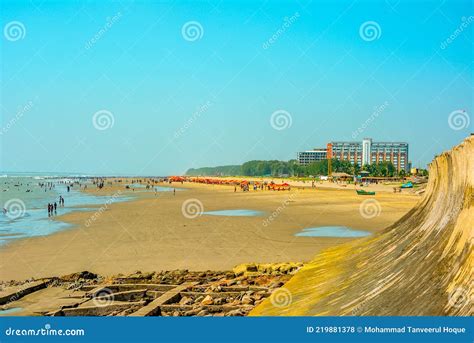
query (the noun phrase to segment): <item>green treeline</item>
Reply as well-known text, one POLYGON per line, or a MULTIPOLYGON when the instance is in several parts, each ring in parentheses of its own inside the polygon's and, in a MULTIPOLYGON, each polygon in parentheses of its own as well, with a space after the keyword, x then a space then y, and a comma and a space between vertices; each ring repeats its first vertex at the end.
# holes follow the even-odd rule
POLYGON ((229 166, 208 167, 198 168, 194 169, 194 168, 189 169, 186 173, 186 175, 193 176, 222 176, 237 175, 241 175, 241 166, 239 165, 227 165, 229 166))
MULTIPOLYGON (((240 166, 236 165, 230 166, 210 167, 193 169, 189 169, 186 174, 192 176, 269 176, 277 177, 282 176, 316 176, 328 174, 328 160, 323 160, 307 165, 300 165, 296 160, 284 161, 272 160, 268 161, 262 160, 255 160, 246 162, 240 166)), ((352 175, 358 175, 361 170, 368 171, 370 176, 382 176, 386 177, 401 176, 405 176, 405 171, 397 172, 395 166, 390 162, 381 162, 377 164, 367 165, 361 168, 357 165, 353 165, 348 161, 341 161, 337 159, 332 159, 332 172, 343 172, 352 175)))

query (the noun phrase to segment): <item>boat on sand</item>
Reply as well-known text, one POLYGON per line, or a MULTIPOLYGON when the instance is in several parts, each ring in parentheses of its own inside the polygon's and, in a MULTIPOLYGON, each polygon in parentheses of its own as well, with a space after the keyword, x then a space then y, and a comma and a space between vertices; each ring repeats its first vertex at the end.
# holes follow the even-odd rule
POLYGON ((357 190, 356 191, 358 195, 375 195, 375 192, 373 191, 357 190))

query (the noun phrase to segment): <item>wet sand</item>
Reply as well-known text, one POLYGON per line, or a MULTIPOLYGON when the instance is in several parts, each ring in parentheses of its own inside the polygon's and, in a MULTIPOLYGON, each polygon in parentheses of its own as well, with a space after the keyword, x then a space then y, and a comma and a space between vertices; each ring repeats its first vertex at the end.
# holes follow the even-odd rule
POLYGON ((284 287, 291 296, 287 306, 277 306, 270 301, 265 301, 253 311, 250 315, 270 316, 473 316, 474 281, 474 256, 472 247, 474 230, 474 134, 449 151, 439 154, 429 166, 430 178, 423 197, 411 213, 377 236, 329 249, 318 255, 297 273, 284 287))
POLYGON ((380 204, 381 214, 373 219, 365 219, 359 212, 359 205, 369 197, 357 195, 353 189, 310 189, 275 192, 267 191, 234 192, 234 188, 230 186, 185 183, 171 185, 185 190, 175 192, 159 192, 156 197, 153 192, 142 189, 126 190, 123 184, 115 184, 101 190, 91 187, 86 191, 92 194, 113 194, 120 189, 122 197, 131 194, 137 197, 134 201, 112 204, 102 208, 101 212, 75 212, 56 219, 76 225, 70 229, 52 235, 18 240, 0 248, 0 280, 20 279, 56 276, 86 270, 105 275, 132 273, 137 270, 150 271, 179 269, 200 270, 228 270, 240 263, 253 262, 265 263, 269 262, 310 261, 320 250, 353 240, 349 238, 297 237, 293 235, 308 227, 337 225, 346 226, 375 233, 392 224, 410 210, 421 197, 415 195, 380 192, 374 197, 380 204), (190 220, 182 214, 182 204, 189 199, 198 199, 203 205, 204 211, 239 209, 248 209, 266 212, 263 217, 226 217, 202 215, 190 220), (274 213, 274 221, 264 221, 274 213))

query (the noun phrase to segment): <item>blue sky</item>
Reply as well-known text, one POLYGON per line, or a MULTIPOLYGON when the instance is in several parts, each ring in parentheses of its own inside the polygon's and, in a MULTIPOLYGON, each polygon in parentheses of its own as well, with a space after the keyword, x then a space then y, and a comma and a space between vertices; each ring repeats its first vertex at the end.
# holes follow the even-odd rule
POLYGON ((190 167, 238 164, 251 159, 293 159, 298 151, 321 146, 332 140, 354 140, 354 132, 365 125, 355 141, 366 137, 386 141, 406 141, 410 143, 410 159, 415 165, 424 166, 437 154, 457 144, 473 130, 473 6, 471 1, 321 1, 139 2, 33 1, 2 1, 0 15, 3 34, 1 38, 1 171, 55 171, 109 174, 135 174, 158 175, 182 173, 190 167), (271 126, 271 117, 276 110, 292 122, 281 127, 271 126), (112 125, 92 121, 96 112, 114 120, 112 125), (20 39, 10 28, 19 22, 20 39), (375 27, 375 37, 370 35, 370 26, 375 27), (193 21, 189 32, 182 28, 193 21), (360 29, 368 24, 369 34, 360 29), (193 25, 199 35, 192 36, 193 25), (384 110, 373 112, 385 103, 384 110))

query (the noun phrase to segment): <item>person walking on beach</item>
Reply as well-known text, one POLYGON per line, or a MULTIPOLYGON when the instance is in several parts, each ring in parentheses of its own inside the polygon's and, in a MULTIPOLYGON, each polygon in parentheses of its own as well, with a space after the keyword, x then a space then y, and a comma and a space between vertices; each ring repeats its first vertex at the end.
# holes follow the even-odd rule
POLYGON ((174 187, 173 191, 174 197, 176 194, 176 189, 174 187))
POLYGON ((57 208, 57 204, 55 201, 54 206, 54 211, 56 214, 57 208))
POLYGON ((48 203, 48 218, 51 214, 51 205, 52 204, 48 203))

